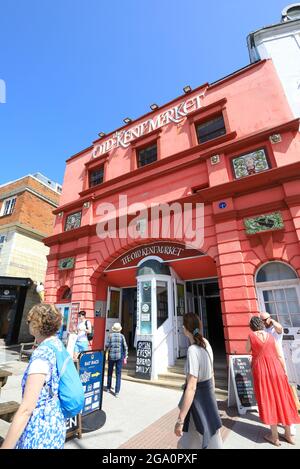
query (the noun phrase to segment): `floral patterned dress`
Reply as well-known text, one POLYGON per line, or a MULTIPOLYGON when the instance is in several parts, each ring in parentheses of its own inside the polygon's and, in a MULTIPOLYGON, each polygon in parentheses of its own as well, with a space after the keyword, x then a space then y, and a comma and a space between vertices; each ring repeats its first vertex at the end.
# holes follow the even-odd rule
POLYGON ((30 368, 35 360, 45 360, 48 364, 49 368, 49 372, 46 378, 46 381, 39 396, 37 404, 16 446, 16 449, 63 449, 66 435, 66 430, 64 417, 62 413, 58 396, 58 389, 59 377, 57 369, 55 352, 49 347, 47 347, 47 341, 52 340, 60 342, 58 338, 52 337, 42 342, 33 353, 28 366, 24 374, 22 382, 22 396, 23 396, 30 368))

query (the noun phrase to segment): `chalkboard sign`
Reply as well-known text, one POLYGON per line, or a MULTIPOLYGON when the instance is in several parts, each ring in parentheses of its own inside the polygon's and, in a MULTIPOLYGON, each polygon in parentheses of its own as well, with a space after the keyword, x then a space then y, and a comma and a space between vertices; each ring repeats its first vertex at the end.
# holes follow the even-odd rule
POLYGON ((152 362, 152 341, 137 341, 137 347, 136 352, 137 350, 136 365, 136 377, 151 380, 152 362))
POLYGON ((249 410, 257 409, 257 405, 254 392, 254 387, 251 366, 251 355, 231 355, 229 358, 229 372, 228 377, 229 381, 228 392, 228 407, 236 405, 240 414, 244 414, 249 410))

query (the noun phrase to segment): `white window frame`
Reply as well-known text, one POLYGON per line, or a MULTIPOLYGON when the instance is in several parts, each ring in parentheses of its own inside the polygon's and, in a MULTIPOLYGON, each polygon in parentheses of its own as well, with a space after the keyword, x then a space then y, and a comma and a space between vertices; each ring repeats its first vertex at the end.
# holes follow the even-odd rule
MULTIPOLYGON (((1 257, 1 253, 5 242, 6 242, 6 237, 8 236, 0 234, 0 255, 1 257)), ((1 263, 1 259, 0 261, 1 263)))
POLYGON ((17 198, 15 195, 14 197, 8 198, 3 200, 1 210, 0 217, 11 215, 13 213, 16 203, 17 198), (6 210, 6 207, 8 203, 8 210, 6 210))
MULTIPOLYGON (((256 287, 258 298, 260 308, 262 312, 266 312, 266 308, 263 292, 266 291, 283 289, 285 290, 289 288, 295 288, 298 300, 300 307, 300 281, 295 279, 289 280, 282 280, 278 281, 262 282, 256 283, 256 287)), ((292 319, 289 311, 288 316, 290 320, 292 319)), ((280 323, 280 318, 277 314, 277 319, 280 323)), ((294 327, 293 325, 288 327, 294 327)))

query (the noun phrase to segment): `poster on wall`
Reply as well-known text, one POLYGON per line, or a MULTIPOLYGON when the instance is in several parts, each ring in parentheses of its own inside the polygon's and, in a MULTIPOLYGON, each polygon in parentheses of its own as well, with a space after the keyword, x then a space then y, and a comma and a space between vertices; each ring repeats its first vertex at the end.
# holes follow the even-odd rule
POLYGON ((151 335, 152 331, 152 305, 151 296, 152 294, 151 281, 143 281, 138 283, 138 304, 139 306, 138 311, 139 335, 151 335))
POLYGON ((77 331, 78 315, 78 314, 80 310, 80 303, 72 303, 71 306, 71 313, 69 329, 70 332, 75 332, 77 331))
POLYGON ((69 354, 70 354, 72 358, 74 353, 75 344, 77 340, 77 334, 73 333, 71 333, 68 335, 67 346, 68 347, 66 347, 69 354))
POLYGON ((71 305, 67 304, 66 305, 62 304, 63 305, 56 305, 57 309, 61 312, 62 316, 62 325, 57 334, 60 339, 66 346, 67 342, 69 329, 70 311, 70 306, 71 305))

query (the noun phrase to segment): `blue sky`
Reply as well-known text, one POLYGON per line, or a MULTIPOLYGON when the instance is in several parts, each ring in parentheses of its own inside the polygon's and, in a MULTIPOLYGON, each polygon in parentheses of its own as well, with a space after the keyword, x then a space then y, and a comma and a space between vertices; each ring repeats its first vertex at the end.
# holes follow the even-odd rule
POLYGON ((154 102, 162 104, 182 94, 182 87, 189 83, 192 87, 216 80, 249 63, 246 39, 248 33, 263 26, 279 22, 281 10, 290 2, 275 0, 232 0, 209 2, 199 0, 0 0, 0 78, 6 82, 6 104, 0 104, 0 184, 27 174, 39 171, 62 183, 66 158, 90 145, 100 131, 109 132, 122 125, 122 119, 127 116, 135 118, 149 111, 149 105, 154 102))

